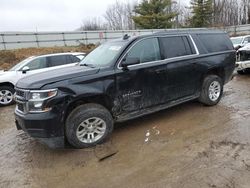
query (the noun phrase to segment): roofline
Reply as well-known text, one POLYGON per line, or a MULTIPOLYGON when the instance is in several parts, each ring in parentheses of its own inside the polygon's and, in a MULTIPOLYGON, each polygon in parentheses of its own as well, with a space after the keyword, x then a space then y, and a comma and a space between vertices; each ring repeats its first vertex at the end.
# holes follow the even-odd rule
POLYGON ((241 35, 243 36, 230 37, 231 39, 234 38, 239 38, 250 37, 250 35, 241 35))
MULTIPOLYGON (((123 37, 112 40, 110 41, 130 41, 147 37, 153 36, 170 35, 187 34, 210 34, 228 34, 224 31, 216 29, 202 28, 184 28, 182 29, 165 29, 164 31, 160 31, 150 34, 141 35, 135 36, 130 36, 129 38, 123 39, 123 37)), ((126 34, 126 32, 123 33, 126 34)))
POLYGON ((86 53, 82 52, 65 52, 61 53, 56 53, 46 54, 34 56, 30 56, 35 58, 40 57, 47 57, 61 55, 78 55, 83 54, 81 55, 86 55, 86 53))
POLYGON ((212 33, 226 33, 226 32, 221 30, 215 29, 199 28, 195 28, 193 29, 173 29, 164 31, 160 31, 153 34, 153 35, 160 34, 174 34, 172 33, 179 34, 198 34, 207 33, 205 34, 212 33))
MULTIPOLYGON (((130 42, 135 40, 144 38, 153 36, 155 37, 165 35, 172 35, 185 34, 189 35, 196 34, 227 34, 227 32, 220 30, 216 29, 204 28, 184 28, 182 29, 166 29, 163 31, 159 31, 154 33, 141 35, 135 36, 131 36, 124 38, 125 37, 121 37, 111 40, 106 41, 109 42, 125 42, 130 43, 130 42)), ((124 32, 124 36, 125 35, 128 33, 124 32)))

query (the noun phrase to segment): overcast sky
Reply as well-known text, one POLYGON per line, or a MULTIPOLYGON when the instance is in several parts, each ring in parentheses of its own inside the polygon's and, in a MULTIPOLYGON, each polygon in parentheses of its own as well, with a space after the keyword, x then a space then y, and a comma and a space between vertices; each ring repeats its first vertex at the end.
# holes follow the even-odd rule
MULTIPOLYGON (((0 0, 0 31, 61 31, 70 31, 80 27, 82 20, 87 19, 94 17, 103 17, 103 16, 108 5, 112 4, 117 0, 0 0)), ((132 2, 135 0, 118 0, 124 2, 130 1, 132 2)), ((187 0, 180 0, 183 1, 189 1, 187 0)))

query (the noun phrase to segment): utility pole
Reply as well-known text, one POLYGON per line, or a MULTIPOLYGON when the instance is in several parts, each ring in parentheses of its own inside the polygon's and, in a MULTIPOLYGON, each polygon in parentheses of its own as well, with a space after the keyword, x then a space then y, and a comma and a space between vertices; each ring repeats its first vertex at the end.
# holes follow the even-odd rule
POLYGON ((212 24, 213 28, 215 26, 216 14, 216 10, 215 12, 216 6, 215 2, 216 4, 216 0, 213 0, 213 20, 212 18, 213 22, 212 24))
POLYGON ((249 6, 250 1, 248 0, 247 1, 247 24, 250 24, 250 4, 249 6))

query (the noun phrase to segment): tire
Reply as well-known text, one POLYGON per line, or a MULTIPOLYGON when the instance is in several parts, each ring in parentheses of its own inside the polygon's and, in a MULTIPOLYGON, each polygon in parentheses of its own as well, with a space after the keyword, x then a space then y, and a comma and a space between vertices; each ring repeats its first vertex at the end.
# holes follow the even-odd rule
POLYGON ((223 92, 223 84, 222 80, 219 76, 215 75, 209 75, 204 79, 201 92, 199 99, 200 102, 208 106, 212 106, 217 104, 220 100, 222 96, 223 92))
POLYGON ((79 106, 72 111, 69 115, 66 120, 65 128, 65 132, 66 138, 70 145, 74 146, 73 147, 81 149, 82 148, 91 147, 104 142, 111 134, 113 130, 113 119, 110 113, 107 109, 102 106, 97 104, 90 103, 79 106))
POLYGON ((237 73, 241 75, 244 75, 245 73, 245 71, 243 70, 237 70, 237 73))
POLYGON ((15 89, 13 87, 9 86, 0 86, 0 106, 7 106, 15 103, 14 98, 15 89))

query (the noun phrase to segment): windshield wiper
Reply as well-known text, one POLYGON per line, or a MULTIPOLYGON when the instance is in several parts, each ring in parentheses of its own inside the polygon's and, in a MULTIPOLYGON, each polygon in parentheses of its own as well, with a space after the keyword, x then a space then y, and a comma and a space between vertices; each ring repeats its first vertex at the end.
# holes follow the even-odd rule
POLYGON ((84 66, 94 68, 96 67, 92 64, 82 63, 84 64, 80 64, 80 66, 84 66))

